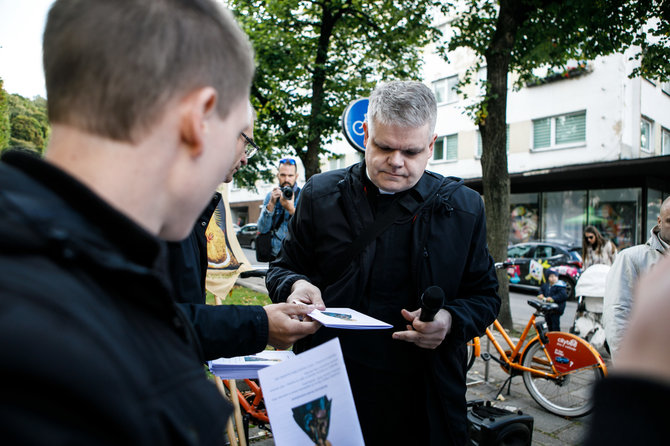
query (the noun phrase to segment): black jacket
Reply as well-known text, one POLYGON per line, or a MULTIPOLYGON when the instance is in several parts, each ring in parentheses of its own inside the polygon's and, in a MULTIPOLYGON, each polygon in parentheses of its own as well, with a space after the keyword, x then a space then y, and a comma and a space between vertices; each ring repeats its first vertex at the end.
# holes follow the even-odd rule
POLYGON ((212 216, 221 199, 221 194, 215 193, 210 203, 198 219, 193 229, 187 238, 180 242, 168 242, 169 275, 175 290, 175 297, 181 310, 185 313, 193 325, 199 339, 206 360, 257 353, 266 347, 268 338, 268 319, 264 309, 260 306, 219 305, 219 306, 205 305, 206 299, 205 283, 208 264, 205 231, 212 216))
POLYGON ((111 207, 83 185, 58 169, 40 160, 17 154, 7 154, 0 165, 0 364, 0 432, 9 444, 116 444, 120 445, 221 444, 230 408, 206 377, 197 341, 190 323, 174 305, 166 273, 164 244, 111 207))
MULTIPOLYGON (((461 180, 443 177, 427 171, 411 191, 414 203, 406 206, 413 209, 398 221, 412 220, 412 251, 407 253, 407 265, 417 287, 414 292, 415 309, 419 307, 419 299, 426 287, 438 285, 445 291, 445 307, 453 317, 452 330, 437 350, 424 350, 422 369, 425 373, 423 381, 427 387, 431 444, 464 444, 466 436, 465 342, 475 336, 481 335, 497 316, 500 304, 494 265, 487 248, 483 202, 477 193, 463 186, 461 180)), ((288 297, 292 284, 299 279, 306 279, 320 288, 326 306, 361 309, 361 298, 375 254, 375 242, 370 243, 349 265, 341 265, 346 249, 363 230, 373 222, 373 215, 365 195, 363 178, 365 165, 361 163, 348 168, 313 176, 303 188, 300 206, 292 221, 279 258, 271 264, 266 280, 272 301, 281 302, 288 297), (338 279, 330 279, 332 269, 343 271, 338 279)), ((335 336, 337 332, 321 328, 311 339, 311 346, 318 345, 335 336)))

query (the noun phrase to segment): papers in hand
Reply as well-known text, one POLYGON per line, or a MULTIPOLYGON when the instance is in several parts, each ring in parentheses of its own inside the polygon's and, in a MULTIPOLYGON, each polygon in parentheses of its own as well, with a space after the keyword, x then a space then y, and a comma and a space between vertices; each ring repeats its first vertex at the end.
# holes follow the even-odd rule
POLYGON ((311 312, 309 316, 327 327, 333 328, 366 330, 373 329, 385 329, 392 328, 392 325, 371 317, 352 309, 346 308, 328 308, 323 311, 316 309, 311 312))
POLYGON ((253 355, 240 356, 231 358, 220 358, 210 362, 210 371, 221 378, 226 379, 254 379, 258 378, 258 370, 281 362, 296 356, 292 351, 272 351, 266 350, 253 355))
POLYGON ((329 445, 365 446, 340 346, 338 338, 336 338, 296 356, 292 359, 259 371, 259 377, 274 439, 276 445, 305 446, 312 446, 316 444, 329 445))

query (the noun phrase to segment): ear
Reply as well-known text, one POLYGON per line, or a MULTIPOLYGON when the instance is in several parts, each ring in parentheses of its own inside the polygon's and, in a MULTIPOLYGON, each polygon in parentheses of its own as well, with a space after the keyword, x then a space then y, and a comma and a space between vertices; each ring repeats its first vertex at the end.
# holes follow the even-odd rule
POLYGON ((434 145, 437 138, 437 134, 433 134, 432 137, 431 141, 429 145, 429 150, 430 158, 432 158, 434 149, 434 145))
POLYGON ((181 104, 182 109, 180 127, 180 137, 182 142, 188 149, 192 156, 199 156, 203 151, 206 136, 209 130, 208 126, 210 119, 216 115, 217 93, 215 89, 211 87, 202 87, 187 95, 183 100, 181 104))
POLYGON ((368 129, 368 125, 367 121, 363 121, 364 139, 364 147, 367 148, 367 144, 369 136, 368 129))

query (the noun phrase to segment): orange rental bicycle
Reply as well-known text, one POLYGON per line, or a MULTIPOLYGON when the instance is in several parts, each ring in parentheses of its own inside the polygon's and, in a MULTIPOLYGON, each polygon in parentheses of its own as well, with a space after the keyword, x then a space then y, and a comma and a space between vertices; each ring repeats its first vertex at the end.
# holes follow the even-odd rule
POLYGON ((496 339, 490 329, 486 328, 486 335, 499 354, 499 358, 493 357, 488 352, 481 352, 479 337, 468 343, 468 370, 472 365, 476 357, 480 356, 485 361, 494 360, 510 375, 499 390, 497 397, 507 385, 509 395, 511 380, 514 376, 522 375, 525 386, 532 398, 541 406, 550 412, 563 417, 578 417, 589 413, 592 408, 591 393, 593 384, 599 379, 607 375, 607 368, 599 353, 584 339, 569 333, 548 331, 546 323, 543 319, 535 320, 538 316, 542 317, 558 308, 558 304, 529 300, 528 304, 536 310, 531 316, 518 341, 514 343, 499 322, 495 319, 493 326, 502 336, 509 348, 505 350, 496 339), (526 343, 531 327, 538 333, 526 343))

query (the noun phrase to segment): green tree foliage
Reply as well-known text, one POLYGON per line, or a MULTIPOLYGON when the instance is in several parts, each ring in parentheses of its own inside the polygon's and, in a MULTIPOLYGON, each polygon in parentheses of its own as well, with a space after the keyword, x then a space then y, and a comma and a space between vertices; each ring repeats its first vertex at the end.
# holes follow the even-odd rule
MULTIPOLYGON (((508 72, 514 72, 519 76, 517 87, 533 77, 532 70, 542 67, 564 69, 570 60, 583 61, 633 48, 633 58, 641 61, 640 66, 629 74, 668 80, 670 72, 670 2, 655 0, 465 0, 466 10, 451 23, 456 33, 450 38, 445 50, 454 50, 460 47, 472 48, 479 57, 479 63, 466 74, 466 84, 484 63, 487 69, 486 96, 472 108, 473 116, 481 131, 483 151, 481 159, 483 175, 483 187, 486 206, 489 247, 496 262, 504 260, 509 233, 509 180, 505 139, 508 72)), ((512 328, 506 273, 499 271, 503 304, 498 320, 507 328, 512 328)))
POLYGON ((2 152, 5 148, 9 146, 11 134, 10 117, 9 113, 7 93, 3 87, 3 81, 0 77, 0 152, 2 152))
POLYGON ((421 52, 424 46, 438 37, 437 33, 430 25, 430 11, 437 3, 429 0, 387 0, 370 2, 362 0, 281 1, 249 0, 231 0, 230 5, 254 45, 257 61, 257 73, 252 89, 252 100, 258 113, 255 134, 265 151, 237 176, 235 180, 249 184, 257 178, 263 165, 272 162, 283 154, 293 154, 301 159, 308 178, 319 171, 319 155, 325 153, 324 147, 339 132, 341 116, 347 104, 354 99, 367 96, 380 79, 418 79, 420 75, 421 52))
POLYGON ((45 150, 50 132, 50 127, 48 121, 46 109, 46 100, 38 96, 33 99, 28 99, 16 94, 12 94, 7 96, 8 102, 8 112, 11 131, 11 137, 8 145, 4 148, 22 148, 36 151, 41 154, 45 150))

